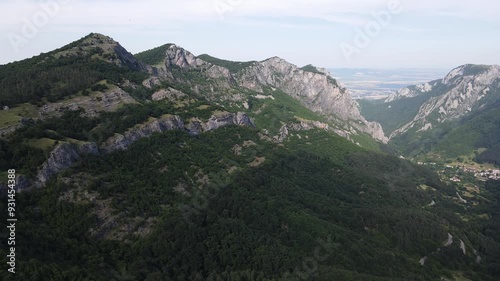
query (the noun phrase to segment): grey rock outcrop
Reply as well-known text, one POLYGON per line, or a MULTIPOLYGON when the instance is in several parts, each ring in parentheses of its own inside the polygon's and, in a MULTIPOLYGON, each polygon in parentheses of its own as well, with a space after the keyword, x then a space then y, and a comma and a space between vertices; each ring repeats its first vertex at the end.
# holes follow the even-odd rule
POLYGON ((207 122, 203 122, 196 118, 192 119, 186 124, 179 116, 173 115, 165 115, 159 118, 151 118, 148 122, 137 125, 122 134, 117 134, 109 139, 101 146, 100 150, 104 153, 109 153, 118 150, 125 150, 133 143, 142 138, 150 137, 154 132, 161 132, 173 130, 181 130, 186 131, 191 135, 197 135, 203 132, 214 130, 223 127, 231 125, 248 126, 254 126, 247 114, 240 112, 237 113, 221 112, 219 113, 215 113, 207 122))
POLYGON ((353 132, 349 132, 335 128, 334 128, 327 124, 319 121, 315 121, 302 119, 300 119, 296 122, 292 122, 285 124, 281 127, 278 135, 271 138, 277 143, 283 143, 289 136, 291 132, 297 132, 308 131, 318 129, 326 131, 330 131, 336 134, 349 140, 351 140, 350 135, 353 132))
POLYGON ((0 137, 3 137, 8 135, 14 132, 20 128, 23 127, 21 123, 20 122, 18 123, 1 128, 0 129, 0 137))
POLYGON ((96 117, 102 112, 111 112, 115 111, 123 105, 136 103, 136 100, 133 98, 126 92, 120 88, 116 87, 117 88, 110 89, 104 92, 97 92, 90 96, 77 97, 69 100, 53 103, 48 103, 39 109, 39 118, 44 119, 50 117, 59 117, 66 111, 75 111, 82 108, 84 111, 83 115, 90 117, 96 117))
MULTIPOLYGON (((388 142, 380 124, 368 121, 360 114, 357 102, 352 99, 347 91, 338 84, 325 69, 319 68, 315 71, 306 71, 276 56, 260 62, 251 62, 245 67, 233 72, 226 68, 205 61, 195 56, 187 50, 172 44, 166 51, 165 68, 156 72, 163 75, 165 79, 175 79, 170 72, 175 68, 188 69, 195 69, 208 78, 213 79, 218 88, 227 90, 233 87, 241 87, 262 93, 265 86, 279 89, 298 100, 306 107, 316 112, 349 125, 360 131, 368 134, 378 141, 388 142)), ((198 85, 193 85, 193 92, 200 92, 198 85)), ((223 94, 216 95, 218 99, 224 100, 223 94)), ((208 91, 214 92, 213 87, 209 87, 208 91)), ((238 96, 231 93, 231 97, 238 96)))
POLYGON ((124 150, 128 148, 132 143, 142 138, 148 137, 157 132, 162 132, 170 130, 180 129, 184 129, 184 123, 182 119, 178 116, 172 115, 165 115, 159 118, 151 118, 147 123, 139 124, 125 132, 124 134, 117 134, 109 139, 101 146, 101 150, 105 153, 108 153, 117 150, 124 150))
POLYGON ((434 89, 441 83, 441 80, 436 80, 422 84, 420 84, 413 86, 406 87, 399 90, 397 92, 390 95, 385 99, 384 103, 387 103, 401 99, 415 97, 419 95, 431 92, 434 89))
MULTIPOLYGON (((148 78, 142 82, 142 85, 147 88, 150 89, 156 86, 160 86, 162 82, 160 78, 155 76, 148 78)), ((158 75, 157 73, 156 75, 158 75)))
POLYGON ((99 154, 96 143, 83 143, 78 145, 70 143, 64 143, 56 146, 50 153, 49 157, 41 167, 37 175, 36 180, 35 186, 40 187, 44 186, 52 177, 56 175, 62 171, 67 169, 82 158, 82 156, 92 154, 99 154))
POLYGON ((171 102, 174 102, 178 100, 187 96, 186 94, 178 90, 171 88, 165 88, 167 89, 162 89, 156 92, 152 95, 152 100, 157 101, 163 100, 167 100, 171 102))
POLYGON ((337 81, 327 74, 320 71, 316 72, 305 71, 292 64, 278 57, 275 57, 253 65, 238 72, 236 79, 239 85, 252 90, 262 92, 264 86, 269 86, 278 88, 298 100, 305 106, 310 109, 323 115, 337 118, 361 131, 370 135, 375 139, 384 142, 388 142, 380 124, 373 122, 368 122, 360 113, 357 102, 353 100, 345 89, 338 85, 337 81))
POLYGON ((206 62, 198 58, 188 51, 175 45, 172 45, 167 49, 166 54, 165 65, 167 68, 174 67, 186 68, 191 67, 196 67, 201 66, 207 64, 206 62))
MULTIPOLYGON (((213 130, 230 125, 249 126, 254 126, 251 120, 246 114, 241 112, 235 113, 222 112, 213 115, 206 123, 195 120, 186 125, 182 119, 178 116, 172 115, 165 115, 158 118, 151 118, 145 123, 136 125, 123 134, 117 134, 109 139, 99 148, 96 143, 90 142, 77 144, 71 143, 66 143, 58 144, 50 153, 48 158, 39 169, 34 186, 38 188, 44 187, 49 180, 61 172, 67 169, 87 155, 98 155, 102 153, 109 153, 118 150, 126 150, 131 144, 140 139, 148 137, 157 132, 159 133, 171 130, 181 130, 188 131, 191 135, 196 135, 202 132, 213 130)), ((18 188, 27 189, 25 185, 32 185, 27 181, 22 181, 23 185, 18 188)))
POLYGON ((244 113, 240 112, 236 113, 221 112, 213 115, 212 116, 205 125, 204 131, 208 131, 217 129, 228 125, 253 126, 253 124, 249 117, 244 113))
POLYGON ((385 102, 401 99, 414 97, 431 91, 436 88, 439 88, 439 92, 435 95, 427 100, 420 108, 418 113, 413 119, 396 130, 391 134, 391 138, 404 133, 412 128, 416 128, 420 131, 425 131, 433 128, 436 124, 459 119, 467 115, 473 111, 481 108, 481 102, 487 99, 488 96, 493 94, 498 93, 500 80, 500 66, 495 65, 491 66, 479 65, 464 65, 453 69, 444 79, 402 89, 395 95, 388 98, 385 102))

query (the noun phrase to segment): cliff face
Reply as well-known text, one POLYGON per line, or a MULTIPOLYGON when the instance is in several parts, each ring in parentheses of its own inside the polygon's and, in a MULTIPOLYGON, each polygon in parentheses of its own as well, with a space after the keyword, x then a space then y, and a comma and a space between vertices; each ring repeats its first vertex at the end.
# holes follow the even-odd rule
POLYGON ((432 91, 437 91, 435 95, 427 100, 420 108, 417 115, 412 120, 395 131, 391 134, 391 138, 406 132, 411 128, 416 128, 420 131, 425 131, 433 128, 436 124, 459 119, 474 111, 481 109, 482 103, 492 95, 497 94, 499 89, 500 75, 500 66, 467 65, 463 65, 452 70, 446 77, 441 80, 434 81, 424 84, 402 89, 395 95, 388 98, 386 102, 423 95, 432 91))
POLYGON ((335 80, 326 74, 304 71, 280 58, 275 57, 248 67, 237 74, 237 80, 239 85, 253 90, 262 92, 262 86, 269 86, 278 88, 295 98, 301 101, 304 105, 313 110, 324 114, 335 115, 343 120, 353 119, 358 120, 360 116, 357 109, 357 105, 343 88, 339 87, 335 80))
MULTIPOLYGON (((375 139, 384 143, 388 141, 379 123, 369 122, 360 114, 357 102, 352 99, 346 90, 338 85, 337 81, 330 76, 326 70, 306 71, 280 58, 275 57, 259 62, 253 62, 242 68, 232 72, 228 68, 210 63, 196 57, 191 53, 173 44, 166 52, 165 67, 164 72, 169 73, 168 68, 197 69, 207 78, 217 79, 216 90, 213 86, 210 91, 239 87, 246 88, 258 92, 263 92, 264 87, 270 87, 277 88, 301 102, 304 106, 318 113, 344 122, 362 132, 369 134, 375 139)), ((164 74, 164 78, 172 78, 170 74, 164 74)))
POLYGON ((103 153, 110 153, 117 150, 126 150, 133 143, 142 138, 148 137, 157 132, 159 133, 171 130, 183 130, 193 135, 231 125, 246 126, 254 127, 254 124, 246 114, 241 112, 235 113, 222 112, 213 115, 207 122, 202 122, 197 119, 191 120, 187 125, 179 116, 171 115, 165 115, 159 118, 152 118, 146 123, 136 125, 123 134, 117 134, 106 141, 99 147, 94 143, 83 143, 79 144, 65 143, 57 145, 50 153, 49 158, 40 168, 35 181, 35 187, 43 187, 53 177, 62 171, 67 169, 87 155, 97 155, 103 153))
POLYGON ((171 45, 167 50, 165 56, 166 56, 165 61, 165 68, 178 67, 183 68, 194 67, 199 67, 208 64, 204 61, 195 57, 192 53, 186 50, 175 45, 171 45))
POLYGON ((100 148, 102 152, 107 153, 118 150, 125 150, 134 142, 142 138, 148 137, 157 132, 159 133, 171 130, 181 130, 186 131, 193 136, 204 132, 213 130, 230 125, 249 126, 253 127, 254 125, 250 119, 246 114, 241 112, 235 113, 221 112, 223 113, 214 114, 207 122, 203 122, 196 118, 191 120, 186 125, 184 120, 178 116, 172 115, 165 115, 159 118, 151 118, 147 123, 139 124, 122 134, 117 134, 106 141, 100 148))
POLYGON ((84 143, 79 145, 68 143, 64 143, 56 146, 50 153, 49 157, 39 170, 38 174, 37 174, 35 186, 38 187, 43 187, 47 182, 49 180, 60 172, 67 169, 72 166, 75 162, 79 161, 83 156, 91 154, 97 155, 99 152, 95 143, 84 143))
POLYGON ((103 152, 108 153, 117 150, 124 150, 128 148, 132 143, 142 138, 150 136, 156 132, 162 132, 170 130, 180 129, 184 128, 184 122, 180 117, 171 115, 165 115, 159 118, 151 118, 147 123, 139 124, 129 130, 123 134, 117 134, 106 141, 100 148, 103 152))
POLYGON ((262 86, 269 86, 278 88, 298 100, 306 107, 320 114, 337 118, 361 131, 370 135, 375 139, 384 143, 388 141, 379 123, 373 122, 368 122, 360 113, 357 102, 352 99, 346 90, 338 85, 337 81, 332 78, 328 73, 319 69, 315 72, 305 71, 292 64, 291 64, 280 58, 274 57, 246 68, 237 74, 237 80, 239 85, 257 91, 262 91, 262 86))
POLYGON ((436 80, 422 84, 406 87, 399 90, 395 93, 392 94, 388 96, 384 102, 385 103, 390 103, 390 102, 406 98, 412 98, 423 94, 428 93, 435 89, 437 86, 441 84, 441 80, 436 80))

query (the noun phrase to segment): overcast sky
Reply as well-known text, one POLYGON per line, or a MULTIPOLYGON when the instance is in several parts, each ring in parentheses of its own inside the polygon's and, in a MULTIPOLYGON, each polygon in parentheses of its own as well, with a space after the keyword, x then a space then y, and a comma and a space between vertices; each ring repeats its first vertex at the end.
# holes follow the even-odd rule
POLYGON ((147 0, 0 0, 0 64, 16 61, 58 48, 93 32, 105 34, 115 39, 130 52, 135 53, 168 43, 175 43, 198 55, 204 53, 231 60, 262 60, 272 56, 278 56, 300 66, 308 64, 331 68, 432 68, 449 69, 465 63, 486 64, 500 64, 500 3, 496 0, 383 0, 147 0))

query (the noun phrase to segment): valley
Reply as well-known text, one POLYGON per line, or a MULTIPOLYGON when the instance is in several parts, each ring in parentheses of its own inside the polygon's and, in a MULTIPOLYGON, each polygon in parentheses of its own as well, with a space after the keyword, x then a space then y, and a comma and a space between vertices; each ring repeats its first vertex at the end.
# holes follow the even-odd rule
MULTIPOLYGON (((473 280, 495 281, 500 275, 500 204, 500 181, 496 180, 498 167, 497 67, 462 65, 440 81, 404 89, 382 101, 354 101, 345 87, 324 69, 310 65, 299 67, 277 56, 260 61, 233 62, 204 54, 196 55, 172 42, 134 55, 109 36, 93 33, 60 48, 25 60, 0 66, 0 105, 9 107, 1 112, 0 171, 16 169, 16 197, 19 207, 17 259, 20 270, 14 279, 2 276, 2 280, 307 280, 372 280, 376 281, 473 280)), ((2 181, 0 192, 4 198, 10 187, 2 181)))

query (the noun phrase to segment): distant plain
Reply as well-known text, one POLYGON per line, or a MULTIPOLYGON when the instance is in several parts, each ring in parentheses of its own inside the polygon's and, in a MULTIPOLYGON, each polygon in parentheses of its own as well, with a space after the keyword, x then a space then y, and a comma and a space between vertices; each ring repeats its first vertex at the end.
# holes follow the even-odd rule
POLYGON ((347 68, 330 68, 329 70, 332 76, 340 82, 342 86, 347 88, 354 99, 379 99, 384 98, 402 88, 412 85, 419 84, 442 78, 450 71, 443 69, 377 69, 347 68))

